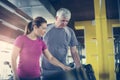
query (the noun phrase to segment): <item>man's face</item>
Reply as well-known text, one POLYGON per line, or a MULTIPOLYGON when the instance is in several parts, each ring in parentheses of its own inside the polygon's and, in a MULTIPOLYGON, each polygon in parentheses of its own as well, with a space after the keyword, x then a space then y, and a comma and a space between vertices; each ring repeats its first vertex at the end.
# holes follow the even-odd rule
POLYGON ((69 21, 69 19, 62 17, 56 17, 56 21, 59 26, 59 27, 63 27, 67 26, 67 25, 69 21))

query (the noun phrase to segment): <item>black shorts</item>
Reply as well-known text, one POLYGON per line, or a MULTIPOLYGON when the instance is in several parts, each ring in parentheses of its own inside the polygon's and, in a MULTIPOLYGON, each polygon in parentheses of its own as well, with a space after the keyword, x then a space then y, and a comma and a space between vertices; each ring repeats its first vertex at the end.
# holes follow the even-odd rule
POLYGON ((41 80, 41 78, 39 77, 35 78, 30 78, 32 79, 28 78, 30 79, 26 78, 19 78, 19 80, 41 80))
POLYGON ((64 71, 62 71, 55 74, 49 75, 47 75, 42 77, 42 80, 66 80, 66 77, 64 71))

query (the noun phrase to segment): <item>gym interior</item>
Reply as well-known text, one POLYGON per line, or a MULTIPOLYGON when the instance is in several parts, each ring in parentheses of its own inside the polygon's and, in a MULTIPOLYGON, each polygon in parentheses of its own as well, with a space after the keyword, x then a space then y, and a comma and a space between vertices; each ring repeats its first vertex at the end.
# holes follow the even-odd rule
MULTIPOLYGON (((79 55, 80 55, 80 60, 81 64, 85 65, 89 64, 91 65, 93 69, 93 73, 96 79, 94 80, 120 80, 120 0, 0 0, 0 80, 8 80, 11 75, 11 68, 10 70, 11 64, 11 53, 13 45, 14 40, 20 35, 24 34, 25 27, 27 23, 37 16, 42 16, 47 19, 48 24, 49 23, 53 23, 55 20, 55 14, 58 9, 63 7, 68 9, 71 11, 72 15, 71 19, 68 25, 69 27, 73 29, 77 38, 79 45, 77 46, 79 55)), ((69 51, 68 53, 67 60, 65 61, 69 64, 74 62, 69 51)), ((94 79, 89 79, 92 80, 94 79)))

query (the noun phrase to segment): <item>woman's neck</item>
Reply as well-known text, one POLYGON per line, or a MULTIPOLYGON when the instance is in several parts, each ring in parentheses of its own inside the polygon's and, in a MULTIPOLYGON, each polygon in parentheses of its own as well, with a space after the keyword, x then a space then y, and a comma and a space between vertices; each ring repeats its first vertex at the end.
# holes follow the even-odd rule
POLYGON ((32 40, 36 40, 37 38, 35 34, 31 33, 26 36, 32 40))

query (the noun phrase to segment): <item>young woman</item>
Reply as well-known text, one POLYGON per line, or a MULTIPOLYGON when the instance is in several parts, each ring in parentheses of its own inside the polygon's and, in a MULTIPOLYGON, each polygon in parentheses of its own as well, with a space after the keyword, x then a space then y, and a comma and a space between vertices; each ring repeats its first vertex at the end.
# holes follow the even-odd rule
POLYGON ((18 36, 14 43, 14 47, 12 53, 12 67, 14 75, 14 79, 17 80, 40 80, 40 77, 41 73, 39 63, 39 59, 42 53, 46 58, 47 58, 49 62, 55 65, 60 67, 64 70, 70 70, 70 67, 68 67, 64 65, 51 55, 51 54, 48 50, 45 44, 45 43, 39 38, 43 36, 46 30, 47 25, 47 21, 43 18, 42 17, 38 17, 33 20, 33 21, 29 23, 26 29, 27 29, 26 31, 26 35, 24 35, 18 36), (17 68, 17 62, 16 62, 18 57, 19 55, 19 63, 17 68))

